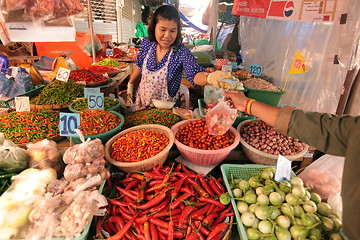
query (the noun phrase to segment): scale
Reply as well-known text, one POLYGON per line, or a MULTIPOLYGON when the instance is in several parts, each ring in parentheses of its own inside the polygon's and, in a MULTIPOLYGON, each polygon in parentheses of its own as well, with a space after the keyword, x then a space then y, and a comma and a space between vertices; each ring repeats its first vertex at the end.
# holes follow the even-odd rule
POLYGON ((73 51, 51 51, 50 53, 59 55, 53 62, 52 67, 52 71, 56 73, 57 73, 60 67, 65 68, 71 70, 76 70, 77 68, 77 66, 73 60, 68 56, 66 56, 75 52, 73 51))

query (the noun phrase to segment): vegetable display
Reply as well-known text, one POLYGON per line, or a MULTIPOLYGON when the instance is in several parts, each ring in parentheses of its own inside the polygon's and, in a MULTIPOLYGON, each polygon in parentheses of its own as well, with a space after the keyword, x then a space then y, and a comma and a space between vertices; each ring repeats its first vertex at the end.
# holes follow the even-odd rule
POLYGON ((114 114, 111 112, 103 110, 95 109, 86 109, 88 110, 79 111, 81 124, 80 129, 84 135, 94 135, 110 131, 119 125, 121 120, 114 114))
POLYGON ((310 239, 314 240, 329 239, 343 239, 340 233, 342 226, 340 219, 334 213, 330 205, 321 201, 321 197, 317 193, 312 193, 304 187, 302 179, 298 177, 292 177, 290 181, 283 181, 279 182, 273 179, 276 169, 270 166, 260 170, 247 179, 234 178, 231 174, 229 185, 231 188, 233 197, 236 202, 236 207, 240 214, 241 222, 245 228, 248 239, 277 239, 282 240, 289 239, 310 239))
POLYGON ((158 124, 169 127, 170 128, 178 122, 182 120, 181 117, 177 116, 178 115, 173 114, 172 110, 164 109, 160 109, 152 108, 154 109, 150 109, 138 111, 128 114, 125 118, 125 120, 124 127, 127 128, 144 124, 158 124))
POLYGON ((87 69, 78 69, 70 72, 69 81, 80 82, 85 82, 86 84, 91 83, 95 83, 102 82, 107 80, 104 76, 100 74, 96 74, 91 71, 87 69))
POLYGON ((17 112, 13 112, 2 115, 0 115, 0 132, 4 132, 5 137, 16 144, 22 144, 32 142, 36 142, 46 138, 51 138, 59 135, 59 111, 47 110, 31 110, 33 111, 17 112))
POLYGON ((206 118, 199 118, 195 120, 187 122, 186 124, 181 125, 179 130, 174 137, 180 142, 187 146, 194 148, 200 149, 209 150, 221 149, 229 146, 233 143, 235 138, 234 134, 229 131, 222 135, 212 135, 210 134, 206 125, 206 118))
MULTIPOLYGON (((84 110, 88 109, 88 99, 86 98, 81 98, 76 100, 75 100, 72 105, 72 108, 78 111, 84 110)), ((115 98, 105 97, 104 100, 104 108, 105 110, 111 108, 115 106, 119 103, 117 99, 115 98)))
POLYGON ((109 201, 105 216, 99 219, 97 226, 97 237, 102 237, 101 228, 111 235, 107 238, 111 240, 126 238, 124 239, 206 239, 213 240, 222 238, 223 230, 228 229, 228 224, 224 221, 233 215, 231 205, 223 205, 219 200, 219 196, 224 193, 224 188, 219 182, 219 180, 209 176, 205 177, 201 175, 186 169, 184 165, 178 164, 169 166, 155 165, 152 170, 144 173, 130 173, 119 179, 120 175, 113 175, 108 183, 109 201))
POLYGON ((43 105, 55 105, 70 104, 74 100, 79 97, 83 97, 84 93, 84 86, 76 83, 72 81, 67 82, 55 80, 45 86, 37 97, 30 99, 30 104, 43 105))
POLYGON ((280 154, 284 156, 290 155, 294 155, 304 150, 305 145, 299 141, 301 140, 289 136, 285 136, 275 131, 275 129, 264 122, 259 120, 255 120, 250 122, 243 125, 240 130, 240 134, 244 141, 253 147, 263 152, 276 155, 280 154))
POLYGON ((93 65, 98 66, 116 67, 119 67, 120 65, 118 60, 113 59, 109 58, 106 58, 101 61, 93 65))
POLYGON ((117 72, 120 71, 116 68, 105 66, 98 66, 94 65, 87 68, 87 69, 93 73, 98 74, 117 72))
POLYGON ((263 79, 259 78, 253 77, 241 82, 247 87, 253 89, 269 91, 280 91, 280 89, 279 88, 275 86, 271 83, 263 79))
POLYGON ((162 151, 169 143, 169 139, 164 132, 161 132, 149 130, 139 130, 135 131, 132 131, 121 136, 116 139, 111 146, 111 158, 116 161, 123 162, 135 162, 144 160, 152 157, 156 155, 162 151))

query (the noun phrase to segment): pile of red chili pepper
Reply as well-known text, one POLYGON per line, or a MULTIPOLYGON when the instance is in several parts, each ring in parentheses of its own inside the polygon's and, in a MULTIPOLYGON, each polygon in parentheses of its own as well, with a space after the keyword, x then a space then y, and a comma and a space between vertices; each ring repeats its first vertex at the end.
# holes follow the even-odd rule
POLYGON ((233 143, 235 138, 234 134, 229 131, 222 135, 214 135, 210 134, 206 125, 206 118, 199 118, 192 121, 188 121, 188 122, 180 126, 179 131, 175 134, 175 138, 180 142, 187 146, 198 149, 208 150, 212 150, 221 149, 229 146, 233 143))
POLYGON ((44 139, 48 139, 55 136, 59 135, 59 111, 47 110, 33 110, 31 111, 17 112, 13 112, 2 115, 0 115, 0 132, 4 133, 6 138, 12 141, 16 144, 23 144, 27 143, 40 141, 44 139))
POLYGON ((124 179, 116 182, 118 175, 113 175, 108 181, 108 189, 116 189, 115 196, 110 196, 105 216, 98 219, 97 226, 97 236, 101 237, 101 228, 110 234, 109 240, 131 239, 150 240, 174 239, 199 240, 205 239, 210 240, 221 239, 223 232, 229 225, 224 221, 235 213, 231 212, 231 204, 227 206, 221 203, 217 198, 226 191, 220 182, 221 179, 216 179, 210 176, 203 176, 189 170, 181 164, 162 167, 162 165, 154 166, 152 170, 144 173, 130 173, 126 175, 124 179), (117 183, 112 187, 113 182, 117 183))
POLYGON ((101 82, 108 80, 104 76, 100 74, 96 74, 87 69, 78 69, 70 72, 69 81, 80 82, 92 83, 101 82))
POLYGON ((146 124, 158 124, 166 126, 171 128, 174 125, 183 119, 179 116, 173 114, 172 110, 164 109, 160 109, 152 108, 154 109, 149 109, 138 111, 131 113, 126 116, 124 126, 125 128, 146 124))
POLYGON ((116 115, 109 111, 102 110, 96 109, 89 109, 85 110, 79 111, 81 124, 80 129, 82 131, 83 135, 94 135, 110 131, 119 125, 121 121, 116 115))
POLYGON ((121 162, 136 162, 144 160, 152 157, 156 155, 162 151, 169 143, 169 139, 164 132, 143 129, 129 132, 119 137, 112 143, 111 147, 111 151, 110 155, 113 160, 121 162))
POLYGON ((99 74, 111 72, 118 72, 119 70, 119 69, 111 67, 105 66, 100 66, 94 65, 87 68, 87 69, 96 74, 99 74))

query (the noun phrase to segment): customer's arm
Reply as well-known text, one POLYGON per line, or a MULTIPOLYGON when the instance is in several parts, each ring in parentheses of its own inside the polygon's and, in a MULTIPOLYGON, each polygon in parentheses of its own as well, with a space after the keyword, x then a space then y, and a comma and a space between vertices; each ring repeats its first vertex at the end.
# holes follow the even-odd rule
MULTIPOLYGON (((267 104, 256 101, 252 101, 250 104, 249 108, 251 115, 253 115, 267 123, 269 125, 274 127, 276 123, 276 119, 280 109, 279 107, 275 107, 267 104)), ((229 97, 233 101, 235 108, 239 110, 240 111, 246 112, 246 109, 247 105, 251 99, 247 98, 241 91, 224 91, 223 94, 225 97, 229 97)))

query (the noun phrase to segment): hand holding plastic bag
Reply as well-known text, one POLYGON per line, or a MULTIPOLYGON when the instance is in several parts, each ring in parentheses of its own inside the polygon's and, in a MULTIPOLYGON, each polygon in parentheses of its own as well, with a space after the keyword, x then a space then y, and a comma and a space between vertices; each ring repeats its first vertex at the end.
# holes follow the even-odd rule
POLYGON ((227 104, 227 103, 222 100, 219 103, 206 114, 206 124, 208 128, 210 134, 215 135, 222 135, 226 133, 232 125, 234 122, 237 116, 237 110, 235 109, 231 109, 227 104))

